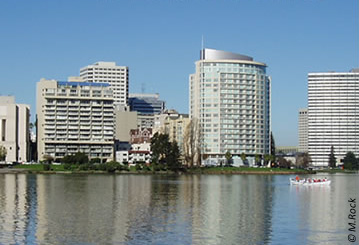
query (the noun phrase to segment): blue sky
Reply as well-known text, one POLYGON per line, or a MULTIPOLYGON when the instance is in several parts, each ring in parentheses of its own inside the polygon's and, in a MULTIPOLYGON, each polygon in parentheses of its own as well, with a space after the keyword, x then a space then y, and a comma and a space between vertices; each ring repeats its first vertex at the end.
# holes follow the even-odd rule
POLYGON ((188 76, 195 71, 194 61, 198 60, 203 36, 205 47, 244 54, 268 65, 267 73, 272 77, 272 128, 277 145, 297 145, 297 131, 298 109, 307 106, 307 72, 346 71, 359 66, 358 9, 358 2, 353 0, 338 1, 328 0, 126 0, 78 0, 74 1, 60 0, 43 1, 39 0, 1 0, 0 5, 0 95, 15 95, 17 103, 30 104, 33 121, 36 113, 36 83, 42 78, 61 80, 67 80, 68 76, 78 75, 81 67, 100 61, 114 61, 119 65, 130 66, 130 93, 138 93, 143 89, 148 93, 159 93, 161 98, 166 101, 167 107, 176 109, 182 113, 188 113, 188 76))

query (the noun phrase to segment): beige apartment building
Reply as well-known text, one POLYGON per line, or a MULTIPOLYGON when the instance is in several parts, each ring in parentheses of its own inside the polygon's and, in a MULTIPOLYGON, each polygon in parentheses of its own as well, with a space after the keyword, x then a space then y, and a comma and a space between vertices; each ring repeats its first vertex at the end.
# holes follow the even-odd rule
POLYGON ((167 110, 163 112, 163 113, 155 115, 154 129, 154 133, 153 134, 157 132, 165 133, 169 135, 170 141, 176 141, 179 147, 179 149, 183 150, 183 142, 185 131, 187 126, 190 122, 189 116, 186 114, 179 114, 177 111, 173 110, 167 110))
POLYGON ((113 156, 114 132, 114 117, 113 94, 108 83, 96 83, 80 82, 81 80, 72 78, 67 82, 62 82, 54 80, 48 80, 42 79, 37 85, 37 104, 38 126, 38 154, 39 160, 43 160, 47 154, 58 160, 67 155, 83 152, 87 154, 90 159, 99 158, 103 161, 112 160, 113 156))
POLYGON ((14 96, 0 96, 0 145, 6 147, 7 154, 5 160, 7 162, 26 162, 30 160, 30 153, 29 149, 30 145, 29 123, 30 119, 30 106, 23 104, 16 104, 14 96))

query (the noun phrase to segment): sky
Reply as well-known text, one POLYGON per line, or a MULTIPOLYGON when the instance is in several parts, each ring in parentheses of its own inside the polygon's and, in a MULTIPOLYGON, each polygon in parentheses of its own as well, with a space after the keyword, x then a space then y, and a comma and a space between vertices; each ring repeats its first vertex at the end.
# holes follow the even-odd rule
POLYGON ((205 47, 247 55, 267 64, 267 73, 272 79, 272 130, 277 146, 296 146, 298 142, 298 109, 307 107, 307 73, 312 72, 320 72, 333 71, 344 72, 359 66, 359 34, 358 1, 349 0, 181 0, 39 0, 0 0, 0 96, 15 95, 16 103, 29 104, 31 108, 31 121, 35 121, 36 107, 36 83, 42 78, 66 81, 69 76, 78 76, 80 68, 101 61, 113 61, 119 65, 128 66, 130 71, 129 93, 159 93, 162 100, 166 101, 166 107, 184 113, 188 113, 189 75, 195 72, 195 63, 199 58, 203 38, 205 47))

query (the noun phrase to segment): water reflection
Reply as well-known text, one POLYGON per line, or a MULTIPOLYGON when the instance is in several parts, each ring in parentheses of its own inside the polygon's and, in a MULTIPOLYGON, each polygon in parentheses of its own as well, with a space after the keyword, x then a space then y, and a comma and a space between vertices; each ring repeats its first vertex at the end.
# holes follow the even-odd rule
POLYGON ((346 204, 348 197, 359 192, 353 192, 353 184, 358 184, 358 175, 348 176, 333 176, 334 180, 331 187, 318 186, 302 188, 288 185, 288 176, 236 175, 186 175, 182 176, 120 175, 43 175, 1 174, 0 179, 0 244, 158 244, 313 244, 319 241, 336 244, 344 241, 337 234, 346 235, 347 210, 341 207, 346 204))

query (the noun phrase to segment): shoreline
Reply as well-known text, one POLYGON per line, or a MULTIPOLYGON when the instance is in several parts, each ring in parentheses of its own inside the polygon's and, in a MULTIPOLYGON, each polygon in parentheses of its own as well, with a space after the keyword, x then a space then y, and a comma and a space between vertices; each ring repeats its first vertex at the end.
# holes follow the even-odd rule
POLYGON ((156 172, 152 171, 119 171, 111 172, 94 170, 82 171, 50 171, 36 170, 16 168, 0 168, 0 174, 67 174, 65 175, 72 174, 95 174, 118 175, 178 175, 237 175, 295 175, 312 174, 316 174, 318 171, 294 171, 276 170, 264 171, 256 170, 250 171, 246 170, 240 171, 242 170, 213 170, 215 171, 207 170, 208 171, 201 170, 197 170, 185 172, 160 171, 156 172))

